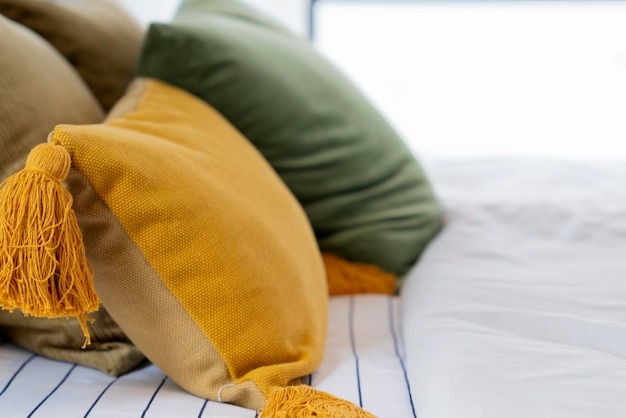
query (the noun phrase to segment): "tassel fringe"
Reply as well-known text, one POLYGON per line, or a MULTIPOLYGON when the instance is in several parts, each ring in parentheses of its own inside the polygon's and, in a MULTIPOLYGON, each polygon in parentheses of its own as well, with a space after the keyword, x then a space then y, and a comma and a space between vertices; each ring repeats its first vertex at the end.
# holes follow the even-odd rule
POLYGON ((376 266, 362 263, 350 262, 329 253, 323 253, 323 259, 326 270, 329 294, 331 296, 371 293, 380 294, 394 294, 396 291, 396 275, 385 272, 376 266))
POLYGON ((0 186, 0 307, 9 310, 19 309, 24 315, 42 317, 78 317, 86 338, 84 347, 90 343, 86 313, 96 311, 99 305, 99 300, 93 287, 93 271, 86 259, 82 238, 72 206, 73 198, 61 183, 67 176, 71 164, 69 153, 61 145, 41 144, 33 149, 28 158, 25 169, 6 179, 0 186))
POLYGON ((301 385, 299 386, 289 386, 285 388, 274 389, 270 393, 260 413, 260 418, 307 418, 311 417, 324 418, 376 418, 375 416, 364 410, 351 402, 338 398, 325 392, 316 390, 308 386, 301 385))

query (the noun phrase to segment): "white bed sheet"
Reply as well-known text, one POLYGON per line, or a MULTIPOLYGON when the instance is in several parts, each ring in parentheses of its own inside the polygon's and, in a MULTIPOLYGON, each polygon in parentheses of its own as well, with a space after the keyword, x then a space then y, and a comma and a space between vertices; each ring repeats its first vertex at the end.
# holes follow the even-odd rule
MULTIPOLYGON (((255 418, 256 412, 234 406, 206 401, 186 393, 165 377, 159 369, 152 365, 115 379, 96 370, 42 358, 5 343, 0 346, 0 418, 44 417, 49 418, 201 418, 255 418)), ((405 370, 398 325, 398 298, 382 296, 331 297, 329 309, 329 329, 324 360, 321 366, 310 378, 310 385, 352 401, 380 417, 398 418, 415 416, 405 370)))
POLYGON ((406 342, 408 374, 418 417, 424 418, 626 418, 626 192, 626 164, 591 164, 550 161, 487 161, 430 163, 427 168, 447 212, 447 225, 406 279, 402 295, 402 327, 406 342))

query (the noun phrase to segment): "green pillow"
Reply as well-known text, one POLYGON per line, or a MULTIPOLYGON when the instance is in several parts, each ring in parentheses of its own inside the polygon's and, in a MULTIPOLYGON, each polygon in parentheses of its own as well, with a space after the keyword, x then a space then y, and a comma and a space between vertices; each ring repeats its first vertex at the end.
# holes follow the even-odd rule
POLYGON ((140 53, 139 72, 142 76, 157 78, 178 86, 204 99, 221 113, 259 149, 299 200, 310 220, 322 251, 334 253, 350 260, 377 265, 387 271, 401 274, 407 271, 442 225, 441 211, 427 179, 418 163, 394 130, 354 86, 331 64, 319 55, 311 45, 247 6, 235 1, 215 0, 185 0, 173 24, 152 24, 140 53))

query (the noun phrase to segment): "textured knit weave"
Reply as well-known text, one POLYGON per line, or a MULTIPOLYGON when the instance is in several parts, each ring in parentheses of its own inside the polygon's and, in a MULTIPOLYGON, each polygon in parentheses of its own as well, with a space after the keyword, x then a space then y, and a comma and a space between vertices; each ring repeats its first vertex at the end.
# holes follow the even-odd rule
MULTIPOLYGON (((323 352, 326 318, 327 291, 323 265, 311 228, 297 201, 255 148, 212 108, 189 94, 160 82, 148 81, 136 109, 102 125, 57 127, 51 139, 69 150, 75 168, 86 180, 69 186, 76 198, 76 213, 83 228, 88 255, 96 271, 96 288, 104 305, 143 352, 181 386, 200 396, 217 400, 220 387, 222 400, 257 409, 272 388, 294 383, 317 368, 323 352), (98 195, 90 200, 84 196, 90 192, 98 195)), ((130 101, 138 96, 131 91, 130 101)))

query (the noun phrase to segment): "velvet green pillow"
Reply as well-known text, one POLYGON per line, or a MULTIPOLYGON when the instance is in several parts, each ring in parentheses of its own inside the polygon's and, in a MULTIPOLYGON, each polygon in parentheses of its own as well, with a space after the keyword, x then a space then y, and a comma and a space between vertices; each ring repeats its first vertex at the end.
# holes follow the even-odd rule
POLYGON ((173 24, 152 24, 140 54, 139 73, 143 76, 158 78, 192 92, 214 106, 259 149, 299 200, 310 220, 322 251, 334 253, 350 260, 377 265, 387 271, 402 274, 411 266, 441 226, 441 212, 430 185, 420 166, 403 142, 385 120, 354 86, 337 69, 318 54, 309 43, 249 7, 235 1, 215 0, 185 0, 173 24))

